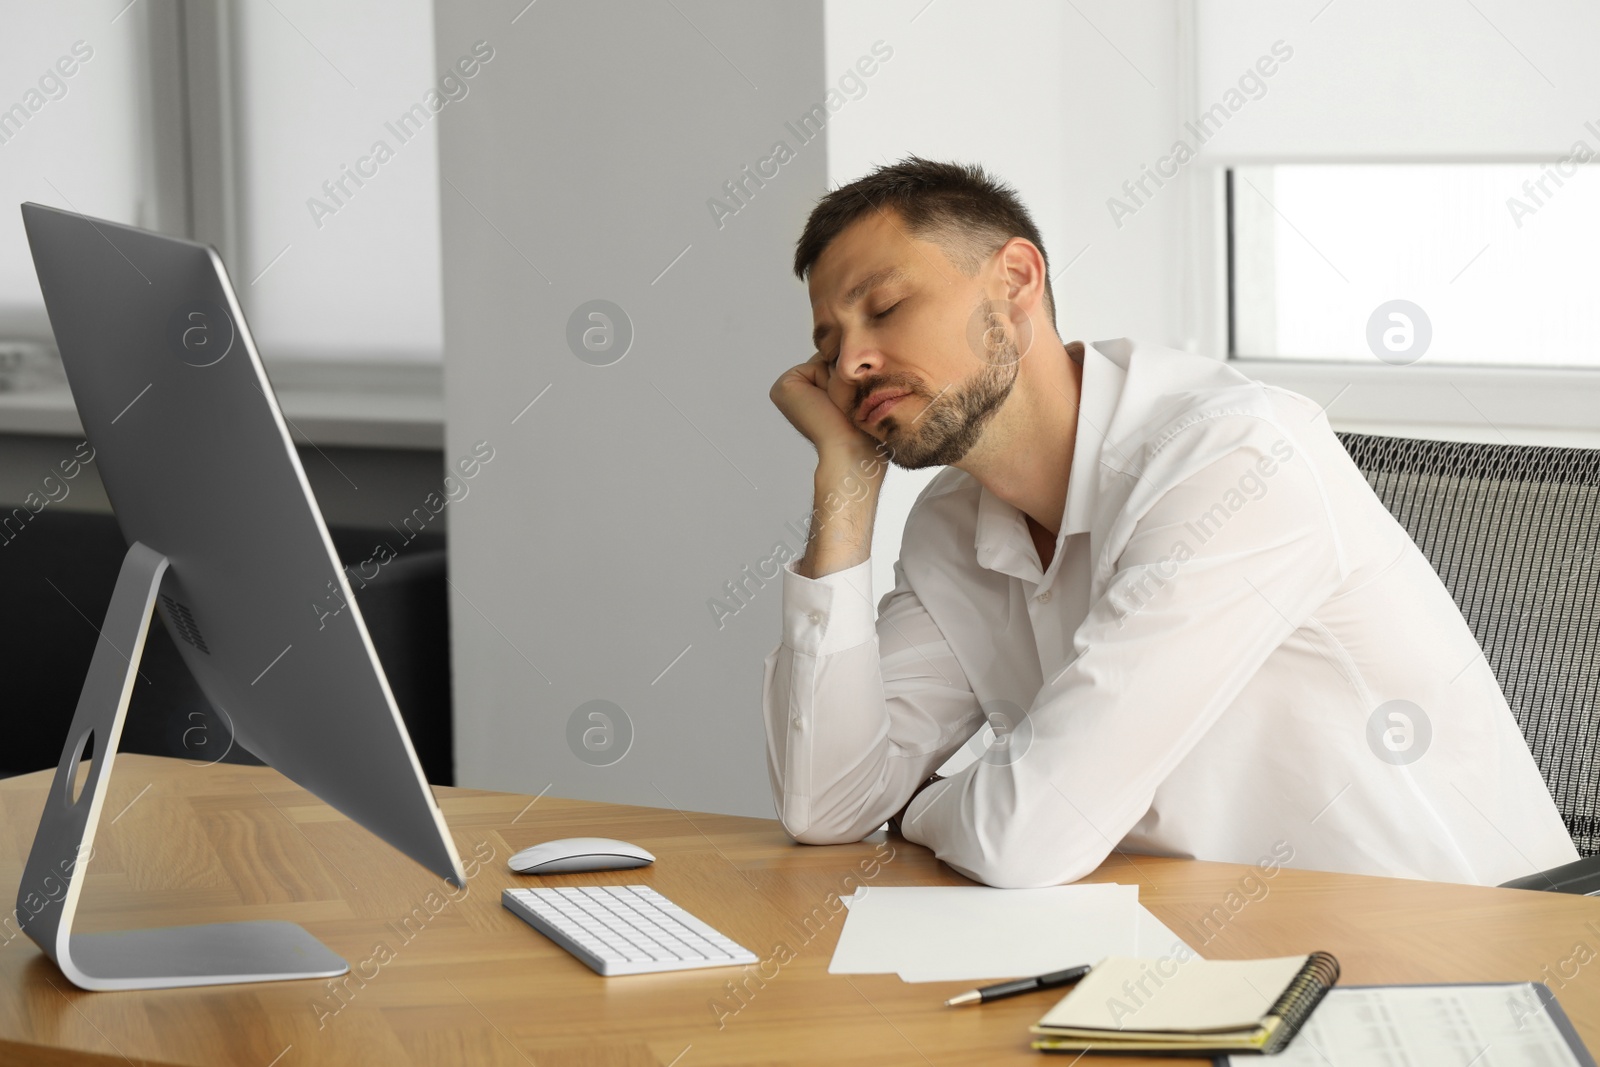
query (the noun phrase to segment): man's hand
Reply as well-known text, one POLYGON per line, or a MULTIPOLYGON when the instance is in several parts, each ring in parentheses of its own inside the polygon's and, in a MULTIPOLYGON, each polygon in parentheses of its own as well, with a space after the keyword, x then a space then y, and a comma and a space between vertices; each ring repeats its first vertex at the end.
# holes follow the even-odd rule
MULTIPOLYGON (((883 457, 887 448, 856 425, 851 415, 841 408, 828 393, 832 377, 829 361, 818 352, 808 361, 782 373, 768 395, 792 425, 817 447, 818 464, 814 480, 814 501, 807 547, 794 569, 803 577, 816 578, 862 563, 869 555, 878 494, 887 465, 883 457)), ((854 396, 854 389, 840 390, 854 396)))
POLYGON ((857 426, 851 414, 843 410, 828 393, 832 377, 829 359, 817 352, 811 359, 784 372, 770 390, 769 397, 792 425, 816 447, 820 459, 857 460, 875 455, 880 443, 857 426))

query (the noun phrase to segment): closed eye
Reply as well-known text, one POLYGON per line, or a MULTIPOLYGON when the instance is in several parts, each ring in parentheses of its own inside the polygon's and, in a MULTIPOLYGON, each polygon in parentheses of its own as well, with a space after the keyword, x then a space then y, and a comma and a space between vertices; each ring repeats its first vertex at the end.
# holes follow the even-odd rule
MULTIPOLYGON (((883 310, 872 315, 873 320, 880 320, 885 318, 900 305, 904 301, 898 301, 883 310)), ((840 353, 836 352, 833 357, 829 360, 828 365, 831 369, 836 368, 840 353)))

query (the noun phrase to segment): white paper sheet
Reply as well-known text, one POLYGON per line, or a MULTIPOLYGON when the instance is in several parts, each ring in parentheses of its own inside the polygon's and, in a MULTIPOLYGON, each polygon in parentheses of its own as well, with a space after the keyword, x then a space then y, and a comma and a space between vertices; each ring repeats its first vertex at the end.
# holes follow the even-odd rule
POLYGON ((1188 943, 1141 904, 1139 908, 1137 934, 1138 956, 1152 959, 1169 958, 1182 958, 1188 955, 1200 956, 1188 943))
POLYGON ((1101 883, 1017 890, 980 887, 864 887, 846 901, 849 909, 829 973, 896 973, 906 982, 999 980, 1039 974, 1096 961, 1107 955, 1167 955, 1187 945, 1137 902, 1138 886, 1101 883))

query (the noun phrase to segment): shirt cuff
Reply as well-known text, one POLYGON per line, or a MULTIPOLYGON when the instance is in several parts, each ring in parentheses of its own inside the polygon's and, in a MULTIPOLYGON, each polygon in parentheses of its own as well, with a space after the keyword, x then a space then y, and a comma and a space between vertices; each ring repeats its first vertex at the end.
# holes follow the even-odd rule
POLYGON ((796 652, 821 656, 855 647, 876 637, 876 617, 872 599, 870 558, 855 566, 814 579, 797 574, 794 569, 798 559, 787 562, 783 568, 783 613, 784 643, 796 652))

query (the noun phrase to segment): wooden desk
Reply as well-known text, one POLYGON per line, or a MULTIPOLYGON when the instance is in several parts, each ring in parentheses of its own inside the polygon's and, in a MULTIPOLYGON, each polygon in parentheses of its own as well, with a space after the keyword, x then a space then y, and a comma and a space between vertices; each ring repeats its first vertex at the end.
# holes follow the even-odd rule
MULTIPOLYGON (((271 770, 119 755, 79 918, 82 930, 264 918, 298 921, 351 962, 354 978, 140 992, 83 993, 71 986, 24 935, 0 944, 0 1065, 161 1064, 299 1067, 307 1064, 623 1065, 1056 1063, 1028 1049, 1026 1027, 1054 1002, 1050 992, 957 1011, 940 1002, 969 983, 905 984, 893 976, 830 976, 826 970, 844 918, 835 896, 868 885, 968 884, 920 847, 881 834, 847 847, 798 847, 772 821, 446 788, 437 792, 463 858, 493 853, 452 901, 442 883, 271 770), (507 856, 541 839, 609 835, 642 844, 659 858, 647 869, 540 879, 540 884, 647 883, 754 951, 764 966, 602 979, 501 907, 501 888, 534 881, 508 872, 507 856)), ((1592 1050, 1600 1050, 1600 899, 1287 870, 1256 884, 1247 866, 1114 855, 1090 880, 1138 882, 1142 901, 1208 958, 1244 957, 1329 949, 1341 959, 1346 983, 1545 979, 1592 1050)), ((0 860, 8 902, 19 880, 49 776, 41 773, 0 782, 0 860)))

